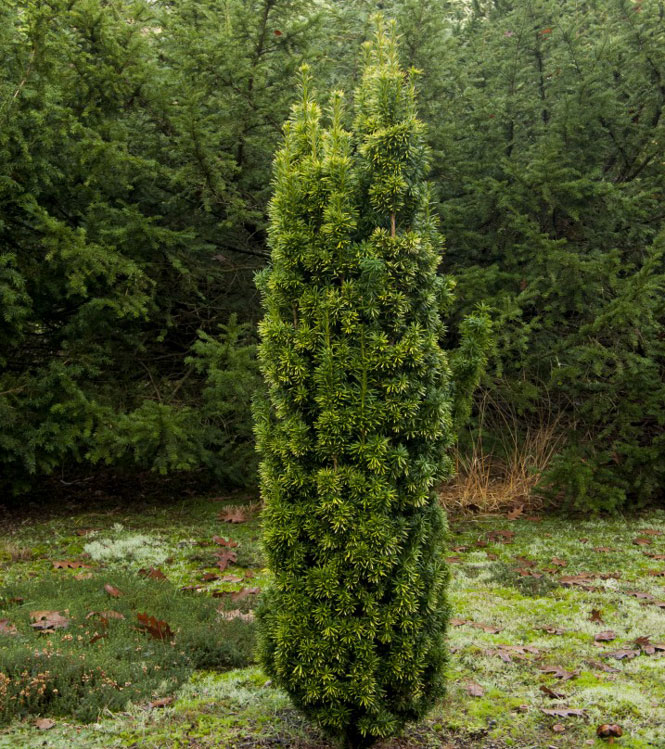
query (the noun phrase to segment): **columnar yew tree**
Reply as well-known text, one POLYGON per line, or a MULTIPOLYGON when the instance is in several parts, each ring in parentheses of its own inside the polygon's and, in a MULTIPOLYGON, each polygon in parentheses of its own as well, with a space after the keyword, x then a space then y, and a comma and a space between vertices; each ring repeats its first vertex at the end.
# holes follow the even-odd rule
POLYGON ((451 470, 446 452, 453 436, 453 415, 479 370, 478 346, 460 347, 458 358, 462 381, 454 384, 448 359, 439 342, 445 331, 439 313, 450 298, 451 282, 438 275, 440 239, 429 212, 423 127, 416 115, 413 76, 400 69, 394 31, 386 35, 380 25, 374 42, 367 46, 365 67, 356 97, 352 132, 346 129, 342 94, 333 94, 327 126, 311 94, 308 71, 303 69, 302 96, 285 128, 284 144, 276 157, 270 219, 271 266, 260 276, 266 314, 261 324, 260 364, 268 387, 265 399, 257 403, 257 426, 265 516, 265 545, 275 580, 260 612, 263 663, 271 676, 290 694, 296 705, 347 746, 359 748, 398 731, 406 721, 418 719, 444 691, 447 568, 444 560, 445 520, 434 493, 435 484, 451 470))

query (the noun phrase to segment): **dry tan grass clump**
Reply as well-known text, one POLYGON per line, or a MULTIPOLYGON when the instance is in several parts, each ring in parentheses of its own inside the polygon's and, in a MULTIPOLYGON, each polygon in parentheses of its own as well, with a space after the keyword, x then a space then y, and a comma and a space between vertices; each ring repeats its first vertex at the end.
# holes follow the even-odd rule
POLYGON ((487 451, 481 436, 475 439, 470 450, 455 449, 453 456, 456 471, 454 477, 440 488, 440 496, 443 507, 452 515, 469 513, 494 514, 523 506, 524 511, 535 511, 541 509, 543 500, 534 489, 562 443, 563 435, 556 419, 544 419, 537 425, 521 425, 515 413, 502 410, 485 395, 480 402, 479 411, 480 428, 477 432, 482 435, 484 424, 491 418, 493 434, 503 434, 502 444, 497 452, 487 451))

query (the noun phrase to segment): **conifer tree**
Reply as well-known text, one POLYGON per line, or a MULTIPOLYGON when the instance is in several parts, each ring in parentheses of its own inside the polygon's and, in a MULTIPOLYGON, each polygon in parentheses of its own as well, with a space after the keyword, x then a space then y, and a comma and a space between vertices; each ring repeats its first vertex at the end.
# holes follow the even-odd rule
MULTIPOLYGON (((433 489, 451 471, 446 451, 454 436, 453 415, 477 380, 484 354, 482 345, 461 347, 451 366, 439 343, 445 331, 440 314, 451 300, 452 282, 438 274, 440 239, 429 206, 423 126, 416 114, 414 73, 401 70, 394 27, 387 34, 380 21, 375 39, 366 45, 364 72, 356 94, 353 128, 347 131, 343 94, 332 94, 327 126, 312 94, 309 70, 302 70, 301 97, 285 127, 284 143, 274 163, 274 192, 270 208, 271 266, 258 277, 265 307, 259 357, 268 392, 255 404, 265 515, 264 543, 275 580, 260 609, 262 661, 271 677, 288 692, 296 705, 346 747, 361 747, 398 732, 406 722, 420 718, 444 692, 447 567, 444 560, 446 523, 433 489), (454 383, 456 368, 464 376, 454 383)), ((482 316, 468 330, 481 343, 487 339, 487 323, 482 316)))

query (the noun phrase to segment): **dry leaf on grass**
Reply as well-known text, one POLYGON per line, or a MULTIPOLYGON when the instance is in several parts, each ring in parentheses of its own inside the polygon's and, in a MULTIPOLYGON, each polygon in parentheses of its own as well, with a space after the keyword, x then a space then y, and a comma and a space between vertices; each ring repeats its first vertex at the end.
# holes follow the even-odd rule
POLYGON ((9 635, 17 635, 18 631, 15 625, 11 623, 8 619, 4 618, 0 620, 0 634, 9 635))
POLYGON ((553 675, 556 678, 565 681, 575 678, 579 675, 579 670, 569 671, 560 666, 544 666, 538 669, 544 673, 553 675))
POLYGON ((48 730, 53 728, 56 724, 55 720, 48 718, 38 718, 34 720, 34 726, 39 730, 48 730))
POLYGON ((560 692, 555 691, 545 685, 540 686, 540 691, 552 699, 565 699, 566 695, 560 692))
POLYGON ((236 575, 226 575, 220 578, 219 577, 219 582, 224 583, 231 583, 235 584, 238 583, 243 582, 244 578, 240 576, 236 575))
POLYGON ((147 613, 137 613, 137 617, 139 622, 139 629, 148 633, 155 639, 164 640, 171 639, 175 636, 167 622, 161 620, 157 620, 156 617, 148 615, 147 613))
POLYGON ((162 708, 171 704, 175 701, 175 697, 164 697, 166 698, 161 698, 153 701, 149 703, 149 708, 162 708))
POLYGON ((618 650, 610 651, 603 653, 601 657, 610 658, 610 657, 619 660, 631 660, 640 654, 640 649, 619 649, 618 650))
POLYGON ((616 633, 610 630, 608 630, 596 634, 594 637, 594 642, 610 642, 616 639, 616 633))
POLYGON ((487 537, 489 541, 502 543, 507 544, 512 544, 516 532, 509 530, 492 530, 487 533, 487 537))
POLYGON ((652 643, 648 636, 637 637, 635 641, 635 645, 640 648, 645 655, 656 655, 654 654, 665 652, 665 643, 652 643))
POLYGON ((239 546, 238 542, 237 542, 230 538, 228 539, 218 536, 213 536, 212 539, 218 545, 230 548, 234 548, 239 546))
POLYGON ((107 594, 113 598, 117 598, 121 596, 122 592, 116 587, 108 583, 104 585, 104 589, 107 594))
POLYGON ((138 571, 138 574, 143 577, 159 580, 167 580, 166 576, 160 569, 153 567, 148 568, 143 568, 138 571))
POLYGON ((237 562, 237 556, 235 552, 229 551, 220 551, 216 553, 216 555, 218 560, 216 564, 220 571, 225 571, 229 564, 237 562))
POLYGON ((30 612, 30 617, 33 622, 30 626, 42 632, 47 632, 62 628, 63 629, 68 627, 70 622, 68 618, 57 611, 39 610, 30 612))
POLYGON ((485 691, 483 687, 475 682, 470 682, 465 686, 465 690, 471 697, 484 697, 485 691))
POLYGON ((547 634, 554 635, 562 635, 566 633, 566 629, 550 626, 546 626, 539 629, 547 634))
POLYGON ((587 660, 586 663, 592 668, 603 671, 607 673, 620 673, 620 669, 618 669, 603 663, 591 660, 587 660))
POLYGON ((526 660, 529 655, 539 655, 540 651, 533 646, 521 646, 499 645, 497 649, 486 650, 484 654, 497 656, 507 663, 511 663, 513 659, 526 660))

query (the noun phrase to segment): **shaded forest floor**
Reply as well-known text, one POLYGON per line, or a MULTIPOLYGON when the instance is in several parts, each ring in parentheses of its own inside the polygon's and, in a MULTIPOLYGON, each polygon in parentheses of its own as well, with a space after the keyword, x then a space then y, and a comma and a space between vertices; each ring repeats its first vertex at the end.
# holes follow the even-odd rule
MULTIPOLYGON (((287 698, 269 683, 253 661, 254 624, 252 610, 268 579, 259 545, 260 511, 250 496, 211 497, 186 496, 180 501, 129 504, 108 500, 87 511, 66 501, 50 514, 24 510, 8 513, 0 531, 0 671, 22 680, 22 691, 0 682, 0 747, 285 747, 321 749, 329 745, 291 708, 287 698), (14 718, 17 702, 23 701, 23 716, 14 718)), ((551 517, 480 517, 453 521, 449 554, 453 573, 449 697, 426 720, 383 749, 439 747, 520 748, 601 746, 595 730, 600 723, 619 723, 624 734, 616 746, 665 748, 665 512, 657 511, 631 519, 566 519, 551 517)))

